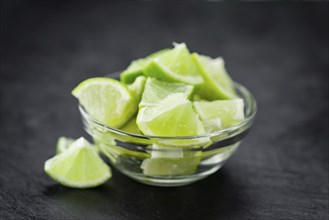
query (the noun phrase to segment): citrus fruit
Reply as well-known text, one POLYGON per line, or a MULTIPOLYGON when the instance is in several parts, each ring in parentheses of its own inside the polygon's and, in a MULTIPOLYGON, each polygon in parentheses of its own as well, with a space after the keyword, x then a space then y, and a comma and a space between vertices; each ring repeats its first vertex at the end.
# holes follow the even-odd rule
POLYGON ((104 163, 97 153, 94 147, 90 145, 90 143, 83 138, 79 138, 79 139, 75 141, 69 149, 49 159, 45 162, 44 169, 47 174, 53 179, 59 183, 65 186, 75 188, 89 188, 98 186, 102 184, 108 180, 111 176, 111 171, 109 167, 104 163))
POLYGON ((218 118, 222 121, 221 122, 222 128, 227 128, 239 123, 240 122, 244 119, 244 104, 243 99, 238 98, 240 99, 225 100, 207 101, 199 101, 193 102, 193 105, 195 110, 203 121, 206 120, 218 118))
POLYGON ((225 68, 223 59, 219 58, 213 59, 209 57, 195 53, 193 52, 192 57, 195 62, 197 67, 205 82, 200 90, 200 95, 204 98, 208 100, 225 99, 233 99, 237 97, 232 80, 228 74, 225 68))
POLYGON ((196 85, 200 85, 203 83, 203 79, 199 72, 197 67, 193 60, 189 51, 184 43, 179 44, 175 44, 174 48, 166 51, 155 57, 149 60, 145 67, 143 71, 146 76, 154 77, 158 79, 163 81, 174 82, 182 82, 187 84, 196 85))
POLYGON ((168 96, 174 93, 182 93, 186 95, 186 98, 190 96, 193 90, 193 86, 192 85, 188 85, 181 83, 171 83, 160 81, 154 78, 148 77, 145 84, 145 88, 142 97, 140 104, 139 102, 139 107, 150 106, 158 105, 158 103, 168 96))
POLYGON ((136 112, 137 108, 136 103, 134 99, 129 91, 126 86, 115 80, 110 78, 101 77, 97 78, 91 78, 84 81, 79 84, 71 93, 79 100, 79 102, 85 109, 89 114, 97 120, 106 125, 114 127, 119 127, 129 120, 130 117, 136 112))
POLYGON ((194 111, 191 102, 187 99, 185 94, 181 93, 173 93, 161 101, 155 106, 144 107, 139 110, 136 121, 138 126, 143 133, 147 135, 166 136, 191 136, 203 134, 205 133, 203 126, 198 116, 194 111))

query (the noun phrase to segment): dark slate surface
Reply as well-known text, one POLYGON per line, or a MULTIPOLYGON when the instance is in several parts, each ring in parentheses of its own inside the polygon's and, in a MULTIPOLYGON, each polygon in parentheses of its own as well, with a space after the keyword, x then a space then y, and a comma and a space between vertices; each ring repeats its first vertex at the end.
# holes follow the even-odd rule
POLYGON ((83 2, 85 3, 54 1, 49 4, 35 2, 1 1, 1 160, 1 212, 0 219, 219 219, 312 219, 317 220, 328 219, 328 14, 328 2, 284 3, 280 2, 231 4, 203 3, 155 3, 149 2, 129 3, 83 2), (259 111, 253 129, 238 151, 221 170, 205 180, 181 188, 160 188, 139 184, 114 171, 114 177, 107 183, 99 188, 88 190, 72 190, 58 185, 43 173, 43 162, 54 154, 56 139, 61 135, 76 137, 84 135, 76 103, 70 92, 77 83, 88 77, 99 76, 124 68, 129 61, 170 45, 172 41, 180 42, 185 41, 192 50, 215 56, 221 55, 225 58, 228 69, 234 79, 246 85, 255 95, 259 105, 259 111))

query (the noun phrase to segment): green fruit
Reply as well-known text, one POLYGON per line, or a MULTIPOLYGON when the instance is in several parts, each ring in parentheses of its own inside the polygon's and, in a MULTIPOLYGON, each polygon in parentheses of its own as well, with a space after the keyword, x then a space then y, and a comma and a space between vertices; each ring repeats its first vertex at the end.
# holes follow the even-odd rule
POLYGON ((51 158, 45 162, 44 169, 47 174, 53 179, 59 183, 65 186, 75 188, 89 188, 98 186, 102 184, 108 180, 111 176, 111 171, 109 167, 105 164, 99 156, 95 148, 88 143, 84 138, 79 138, 81 139, 76 140, 69 149, 51 158))
POLYGON ((195 53, 193 52, 192 57, 195 62, 197 66, 199 71, 203 78, 205 83, 203 85, 200 90, 200 94, 203 98, 208 100, 225 99, 232 99, 237 98, 236 92, 234 88, 233 81, 227 73, 225 68, 223 59, 219 58, 213 59, 209 57, 195 53))
POLYGON ((163 81, 174 82, 180 82, 192 85, 200 85, 204 82, 194 62, 191 57, 191 55, 189 51, 184 43, 180 44, 175 44, 174 48, 163 53, 150 60, 149 61, 143 70, 145 75, 150 77, 154 77, 158 79, 163 81))
POLYGON ((116 127, 116 128, 121 126, 128 121, 133 114, 137 111, 137 105, 135 100, 126 86, 117 81, 113 79, 103 77, 105 78, 91 78, 84 81, 77 86, 71 93, 78 99, 80 103, 91 116, 102 123, 109 126, 116 127))
POLYGON ((195 110, 199 115, 202 121, 207 120, 219 118, 220 119, 222 128, 227 128, 237 124, 244 120, 244 104, 243 99, 235 99, 231 100, 220 100, 208 102, 206 101, 201 101, 193 102, 193 105, 195 110))

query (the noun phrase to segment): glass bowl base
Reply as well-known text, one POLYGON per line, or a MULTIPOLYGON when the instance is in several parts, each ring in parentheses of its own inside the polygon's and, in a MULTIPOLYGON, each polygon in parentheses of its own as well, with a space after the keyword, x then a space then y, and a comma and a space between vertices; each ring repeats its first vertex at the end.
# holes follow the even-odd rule
POLYGON ((136 181, 141 183, 154 186, 169 187, 184 186, 203 179, 219 170, 222 166, 222 164, 220 164, 208 170, 201 173, 192 174, 192 175, 177 176, 173 176, 165 178, 160 176, 146 176, 142 174, 138 173, 130 172, 126 170, 118 170, 122 173, 136 181))

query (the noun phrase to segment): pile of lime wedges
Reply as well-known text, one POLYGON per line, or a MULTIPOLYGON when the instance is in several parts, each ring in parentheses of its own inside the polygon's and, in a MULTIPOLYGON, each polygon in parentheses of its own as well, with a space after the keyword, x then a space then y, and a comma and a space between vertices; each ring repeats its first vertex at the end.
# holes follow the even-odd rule
MULTIPOLYGON (((233 82, 226 70, 222 58, 213 58, 195 53, 190 53, 185 44, 174 44, 174 48, 161 50, 144 58, 133 61, 120 75, 120 81, 105 77, 90 78, 80 83, 72 92, 89 115, 102 124, 128 132, 141 135, 174 137, 189 136, 196 136, 214 132, 233 126, 244 120, 244 102, 236 93, 233 82)), ((57 150, 57 155, 45 162, 45 172, 55 180, 65 186, 77 188, 85 188, 94 187, 104 183, 111 177, 111 170, 100 157, 95 147, 83 138, 75 140, 62 137, 58 139, 57 150)))

